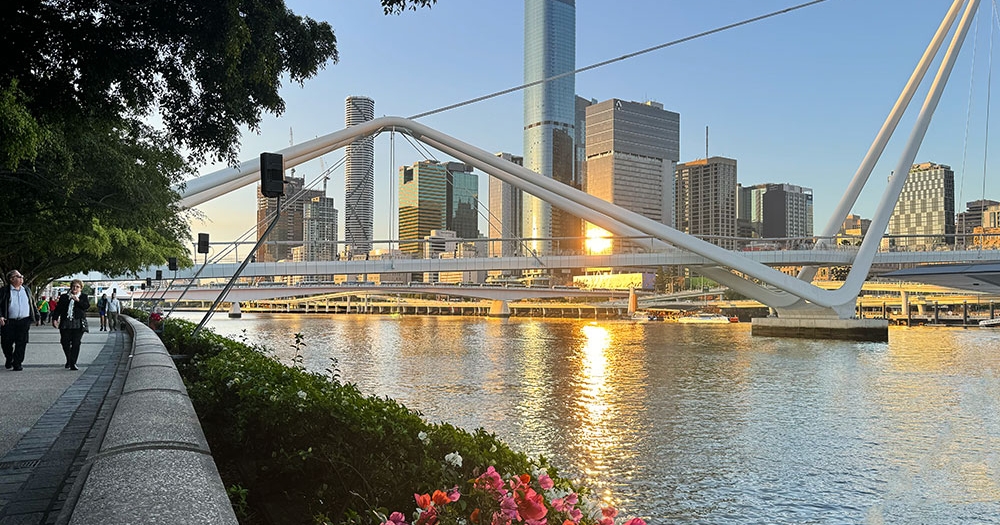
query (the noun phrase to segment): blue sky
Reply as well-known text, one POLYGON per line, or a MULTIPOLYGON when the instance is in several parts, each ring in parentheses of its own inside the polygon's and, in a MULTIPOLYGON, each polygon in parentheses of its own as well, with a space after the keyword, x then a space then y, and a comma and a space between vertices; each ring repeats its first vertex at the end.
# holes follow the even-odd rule
MULTIPOLYGON (((830 0, 813 6, 577 75, 576 93, 594 99, 654 100, 681 114, 681 162, 705 156, 705 126, 710 128, 709 154, 738 159, 738 181, 745 185, 767 182, 784 182, 814 188, 816 232, 823 228, 951 2, 944 0, 830 0)), ((340 60, 301 86, 287 82, 281 92, 288 106, 284 115, 265 117, 259 134, 244 132, 241 160, 288 146, 291 128, 296 143, 344 128, 344 99, 351 94, 374 98, 376 116, 409 116, 523 83, 523 1, 440 0, 433 8, 386 17, 375 0, 290 1, 287 6, 298 14, 329 22, 336 31, 340 60)), ((801 3, 793 0, 624 0, 617 2, 576 0, 577 68, 801 3)), ((949 164, 956 172, 956 208, 964 212, 965 202, 985 197, 1000 200, 1000 183, 985 175, 983 166, 997 163, 1000 152, 986 146, 991 2, 982 2, 977 24, 971 31, 916 161, 949 164)), ((515 93, 425 118, 420 121, 488 151, 522 152, 522 95, 515 93)), ((255 224, 255 185, 198 206, 207 220, 192 222, 192 233, 211 232, 213 241, 232 240, 255 224)), ((396 168, 424 158, 398 136, 392 161, 388 134, 376 138, 375 239, 389 236, 390 189, 395 187, 396 168)), ((870 218, 912 127, 929 81, 925 81, 853 211, 870 218)), ((333 172, 328 191, 343 217, 343 169, 333 172)), ((318 161, 297 167, 297 175, 312 180, 321 172, 318 161)), ((343 151, 324 156, 326 167, 339 162, 343 151)), ((480 201, 487 201, 486 176, 481 174, 480 201)), ((209 165, 199 171, 207 174, 223 166, 209 165)))

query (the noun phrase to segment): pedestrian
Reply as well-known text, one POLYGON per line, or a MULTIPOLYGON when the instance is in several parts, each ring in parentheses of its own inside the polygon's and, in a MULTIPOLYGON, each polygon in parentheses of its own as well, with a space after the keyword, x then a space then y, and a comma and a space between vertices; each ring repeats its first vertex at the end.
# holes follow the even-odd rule
POLYGON ((108 318, 108 325, 110 330, 117 330, 119 327, 119 316, 121 309, 121 304, 116 295, 117 291, 114 290, 111 297, 108 301, 106 307, 108 318))
POLYGON ((60 331, 60 342, 66 358, 65 368, 72 370, 78 370, 76 365, 79 356, 81 341, 86 326, 85 322, 86 313, 90 306, 90 301, 86 294, 82 292, 83 284, 79 279, 74 279, 71 283, 70 291, 61 295, 56 308, 53 312, 52 323, 54 327, 58 327, 60 331))
POLYGON ((28 288, 23 285, 25 277, 17 270, 11 270, 6 275, 7 284, 0 289, 0 342, 5 360, 5 369, 11 369, 21 372, 30 328, 38 318, 38 312, 35 300, 28 288))
POLYGON ((40 301, 38 302, 37 307, 39 314, 40 319, 36 324, 36 326, 43 324, 47 322, 49 310, 48 301, 46 296, 42 296, 40 301))
POLYGON ((100 320, 100 331, 106 331, 107 327, 107 307, 108 301, 106 293, 98 300, 97 304, 100 320))

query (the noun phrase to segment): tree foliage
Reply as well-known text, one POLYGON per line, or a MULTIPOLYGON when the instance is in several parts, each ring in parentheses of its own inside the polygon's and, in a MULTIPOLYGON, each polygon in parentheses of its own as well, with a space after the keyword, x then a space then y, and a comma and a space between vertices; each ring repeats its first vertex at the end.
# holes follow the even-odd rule
MULTIPOLYGON (((7 232, 0 247, 0 268, 18 268, 37 284, 71 273, 95 270, 117 275, 184 254, 189 232, 170 186, 191 170, 188 162, 223 159, 235 164, 241 127, 256 131, 264 113, 281 114, 285 105, 279 93, 283 78, 300 84, 339 58, 331 25, 294 14, 281 0, 212 2, 196 0, 119 1, 115 0, 10 0, 0 8, 5 27, 0 33, 0 51, 5 60, 0 72, 0 225, 7 232), (156 121, 159 132, 142 123, 156 121)), ((429 6, 435 0, 379 0, 387 14, 429 6)))

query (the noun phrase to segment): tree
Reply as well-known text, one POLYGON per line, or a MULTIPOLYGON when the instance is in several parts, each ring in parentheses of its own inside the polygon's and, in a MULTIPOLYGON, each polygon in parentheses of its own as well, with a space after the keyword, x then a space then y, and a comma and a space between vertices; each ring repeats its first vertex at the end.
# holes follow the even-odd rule
MULTIPOLYGON (((169 186, 191 170, 188 163, 213 158, 236 163, 241 126, 256 131, 264 113, 282 114, 285 105, 278 93, 283 77, 300 84, 339 58, 331 25, 293 14, 281 0, 217 2, 194 0, 160 0, 146 3, 111 0, 13 0, 0 7, 5 26, 0 35, 0 52, 5 58, 0 77, 0 224, 8 232, 0 249, 0 266, 17 267, 38 283, 69 273, 97 270, 113 274, 163 262, 166 255, 181 255, 189 233, 169 186), (142 122, 161 122, 163 131, 152 130, 142 122)), ((387 15, 430 5, 436 0, 380 0, 387 15)))

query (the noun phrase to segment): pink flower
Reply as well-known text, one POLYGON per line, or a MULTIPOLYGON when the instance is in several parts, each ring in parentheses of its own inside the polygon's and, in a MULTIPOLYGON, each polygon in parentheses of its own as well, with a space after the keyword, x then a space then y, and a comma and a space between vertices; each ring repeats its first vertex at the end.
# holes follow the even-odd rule
POLYGON ((387 521, 381 524, 384 525, 407 525, 405 520, 405 516, 399 512, 393 512, 389 517, 387 521))
POLYGON ((581 510, 577 508, 573 508, 568 513, 570 517, 574 523, 578 523, 582 520, 583 514, 581 510))
POLYGON ((496 471, 493 466, 489 466, 486 472, 477 478, 475 482, 475 487, 491 490, 495 492, 499 492, 503 488, 504 484, 502 478, 496 471))
POLYGON ((459 500, 461 495, 457 485, 451 489, 447 491, 447 496, 450 502, 455 502, 459 500))
POLYGON ((559 512, 566 512, 572 507, 567 504, 563 498, 557 498, 550 502, 553 509, 559 512))
POLYGON ((544 490, 548 490, 554 488, 554 483, 550 477, 546 474, 541 474, 538 478, 539 483, 540 487, 544 490))
POLYGON ((602 510, 602 516, 613 519, 617 516, 618 512, 614 507, 603 507, 602 510))
POLYGON ((569 495, 565 497, 565 501, 567 505, 571 506, 575 506, 579 503, 579 498, 578 494, 574 493, 570 493, 569 495))
POLYGON ((636 517, 634 517, 625 523, 624 525, 646 525, 646 522, 640 518, 636 517))
POLYGON ((604 516, 598 522, 599 525, 614 525, 614 519, 610 517, 604 516))
POLYGON ((545 517, 547 510, 545 506, 543 497, 530 488, 527 488, 524 492, 518 491, 515 495, 519 514, 526 520, 540 520, 545 517))
POLYGON ((507 518, 512 520, 519 519, 517 502, 515 501, 513 497, 505 496, 500 501, 502 515, 507 518))

